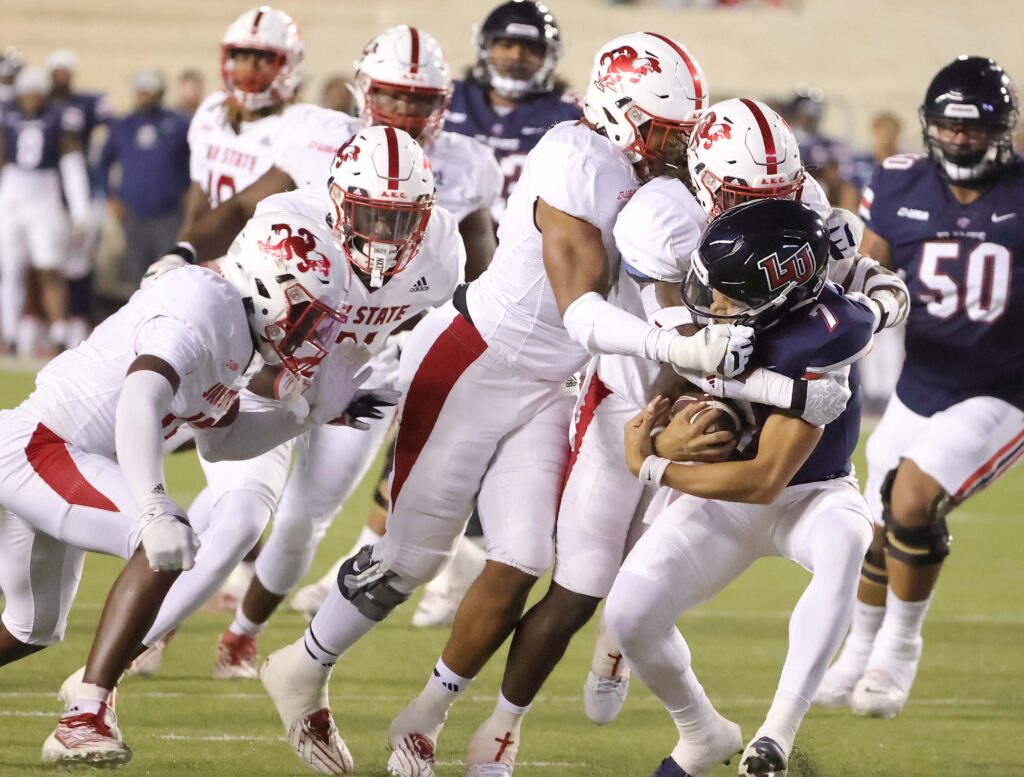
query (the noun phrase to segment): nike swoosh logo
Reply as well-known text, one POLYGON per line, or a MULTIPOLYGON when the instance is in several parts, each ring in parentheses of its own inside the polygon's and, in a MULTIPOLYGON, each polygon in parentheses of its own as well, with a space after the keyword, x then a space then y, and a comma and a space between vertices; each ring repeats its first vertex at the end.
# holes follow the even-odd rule
POLYGON ((999 215, 992 213, 991 219, 993 223, 997 223, 1013 218, 1018 214, 1014 213, 1010 213, 999 215))

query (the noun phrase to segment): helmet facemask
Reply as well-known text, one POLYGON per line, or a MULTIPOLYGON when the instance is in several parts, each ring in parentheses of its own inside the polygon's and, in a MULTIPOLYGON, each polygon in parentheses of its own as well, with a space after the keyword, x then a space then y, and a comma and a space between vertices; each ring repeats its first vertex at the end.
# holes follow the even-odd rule
POLYGON ((330 193, 335 210, 335 232, 349 260, 357 270, 370 278, 370 287, 375 288, 382 286, 386 278, 401 272, 417 254, 428 224, 434 201, 432 197, 412 203, 394 203, 375 200, 353 189, 345 193, 337 183, 331 182, 330 193))
POLYGON ((712 218, 738 205, 758 199, 776 199, 799 201, 803 188, 805 175, 803 171, 793 180, 759 186, 751 186, 738 179, 721 179, 706 167, 699 172, 695 185, 707 192, 712 203, 708 218, 712 218))
POLYGON ((281 318, 267 325, 262 332, 257 332, 262 344, 270 346, 270 352, 264 347, 260 348, 266 362, 272 364, 279 363, 290 371, 307 377, 311 376, 316 367, 327 355, 338 339, 343 321, 341 314, 331 306, 329 300, 315 298, 304 286, 296 282, 286 288, 285 295, 288 305, 287 311, 281 318))
MULTIPOLYGON (((952 183, 966 187, 979 186, 989 183, 1010 160, 1013 153, 1012 132, 1017 120, 1017 111, 1012 111, 1004 121, 987 122, 977 118, 956 118, 931 114, 923 110, 920 113, 924 144, 931 159, 937 163, 943 175, 952 183)), ((961 106, 966 110, 974 106, 961 106)))
POLYGON ((391 126, 404 130, 421 144, 429 142, 443 127, 445 112, 451 99, 452 88, 445 89, 405 85, 378 81, 361 74, 357 79, 359 95, 360 112, 366 126, 391 126))
POLYGON ((537 31, 529 25, 523 25, 534 34, 520 37, 503 32, 485 35, 480 52, 480 62, 477 68, 485 71, 485 81, 498 95, 513 101, 550 90, 554 77, 554 72, 561 54, 561 45, 557 42, 536 38, 537 31), (525 52, 514 58, 501 51, 498 64, 495 61, 495 48, 513 47, 518 45, 525 52))
POLYGON ((688 181, 687 164, 687 151, 689 138, 698 117, 694 116, 684 121, 669 120, 651 115, 638 106, 632 106, 626 113, 627 120, 633 123, 635 139, 627 148, 627 154, 637 169, 638 175, 643 182, 665 174, 688 181))

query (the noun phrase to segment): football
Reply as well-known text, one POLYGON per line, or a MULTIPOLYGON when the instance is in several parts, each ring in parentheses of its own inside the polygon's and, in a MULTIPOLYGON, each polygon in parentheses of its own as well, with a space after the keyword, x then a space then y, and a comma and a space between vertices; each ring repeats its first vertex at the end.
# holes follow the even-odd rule
POLYGON ((691 419, 691 423, 697 423, 701 416, 713 409, 721 410, 721 415, 707 427, 706 434, 725 431, 738 435, 743 426, 742 417, 738 409, 725 399, 712 396, 702 392, 682 394, 674 403, 670 412, 671 418, 693 403, 700 403, 702 406, 691 419))

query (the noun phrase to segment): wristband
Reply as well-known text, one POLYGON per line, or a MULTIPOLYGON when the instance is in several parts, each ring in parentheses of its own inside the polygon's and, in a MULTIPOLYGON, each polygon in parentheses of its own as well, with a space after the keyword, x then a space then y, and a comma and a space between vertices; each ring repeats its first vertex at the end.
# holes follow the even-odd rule
POLYGON ((182 258, 190 265, 194 265, 197 260, 197 253, 194 247, 191 243, 182 241, 178 243, 172 248, 165 252, 165 255, 176 255, 182 258))
POLYGON ((654 455, 649 455, 644 461, 638 474, 638 478, 643 485, 661 486, 664 475, 669 465, 673 463, 671 460, 654 455))

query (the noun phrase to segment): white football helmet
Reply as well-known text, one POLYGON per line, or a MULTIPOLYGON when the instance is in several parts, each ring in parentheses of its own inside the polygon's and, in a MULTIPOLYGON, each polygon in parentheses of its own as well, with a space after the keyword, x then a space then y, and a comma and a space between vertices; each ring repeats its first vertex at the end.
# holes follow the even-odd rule
POLYGON ((236 237, 219 267, 220 272, 241 294, 260 354, 269 365, 281 365, 291 371, 308 377, 337 342, 343 319, 338 311, 345 288, 344 261, 327 227, 294 212, 279 212, 252 217, 236 237))
POLYGON ((442 128, 444 113, 452 97, 453 83, 446 57, 437 41, 427 33, 417 28, 403 25, 390 28, 371 40, 355 63, 355 95, 359 113, 367 126, 388 125, 404 130, 422 144, 426 143, 442 128))
POLYGON ((583 102, 584 115, 589 123, 608 137, 634 164, 661 157, 675 144, 686 139, 708 101, 708 86, 700 65, 682 44, 658 33, 638 32, 618 37, 601 47, 596 54, 589 84, 583 102))
POLYGON ((431 165, 420 145, 406 131, 389 126, 375 126, 365 128, 339 148, 334 158, 328 183, 328 193, 334 207, 332 219, 336 237, 348 259, 359 271, 370 276, 370 287, 381 287, 386 276, 394 275, 406 267, 418 251, 428 223, 435 198, 435 185, 431 165))
POLYGON ((787 122, 776 112, 760 101, 746 98, 737 98, 718 102, 707 109, 692 132, 689 143, 688 160, 691 181, 699 201, 710 218, 748 200, 766 198, 798 200, 803 189, 805 173, 800 157, 797 141, 787 122))
POLYGON ((291 98, 301 84, 304 44, 298 27, 288 14, 265 5, 242 13, 228 28, 221 41, 221 71, 225 91, 242 107, 251 111, 259 110, 279 104, 291 98), (231 53, 238 50, 254 50, 274 54, 274 64, 268 72, 243 76, 237 75, 231 53))

